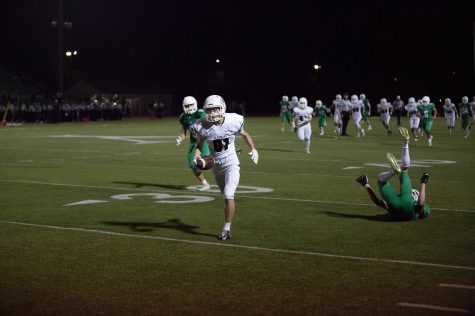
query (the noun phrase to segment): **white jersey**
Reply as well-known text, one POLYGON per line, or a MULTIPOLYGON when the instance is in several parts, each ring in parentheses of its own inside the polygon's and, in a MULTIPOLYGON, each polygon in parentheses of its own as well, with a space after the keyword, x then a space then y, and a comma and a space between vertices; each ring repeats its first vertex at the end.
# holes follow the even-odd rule
POLYGON ((412 103, 408 103, 405 107, 405 108, 407 112, 409 117, 417 116, 417 109, 418 103, 414 103, 416 102, 412 103))
POLYGON ((230 162, 238 162, 238 159, 235 148, 235 134, 241 131, 244 123, 244 119, 241 115, 233 113, 224 113, 224 120, 222 124, 214 124, 206 121, 206 118, 202 118, 196 121, 190 128, 194 136, 198 141, 202 138, 207 139, 211 155, 219 164, 227 164, 230 162))
POLYGON ((304 109, 298 108, 300 107, 295 107, 293 110, 294 116, 297 117, 297 127, 300 127, 309 124, 312 117, 313 111, 314 111, 313 108, 309 107, 307 107, 304 109))
POLYGON ((380 103, 377 106, 378 112, 379 112, 381 116, 390 115, 390 109, 391 109, 394 107, 388 102, 384 104, 380 103))
POLYGON ((354 103, 351 103, 352 118, 355 123, 360 121, 362 117, 362 112, 364 108, 364 106, 363 102, 358 100, 354 103))
POLYGON ((443 107, 444 111, 444 115, 446 118, 451 117, 455 117, 456 115, 456 108, 455 104, 451 103, 449 104, 444 104, 443 107))

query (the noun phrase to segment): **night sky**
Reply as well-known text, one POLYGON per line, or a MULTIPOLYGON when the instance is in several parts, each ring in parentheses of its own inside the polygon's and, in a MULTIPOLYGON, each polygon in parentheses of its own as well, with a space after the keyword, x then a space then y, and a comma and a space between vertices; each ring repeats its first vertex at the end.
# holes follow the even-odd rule
MULTIPOLYGON (((441 97, 450 96, 457 99, 463 95, 474 95, 474 44, 472 24, 475 16, 475 1, 244 1, 159 1, 64 0, 64 18, 73 23, 73 28, 64 30, 65 49, 76 49, 80 54, 66 61, 66 88, 79 79, 127 82, 134 85, 153 83, 164 92, 170 92, 179 98, 190 93, 200 98, 217 93, 229 98, 277 102, 283 94, 329 99, 337 93, 365 93, 375 100, 384 96, 392 100, 399 93, 406 99, 410 96, 418 98, 426 94, 441 97), (312 68, 314 64, 322 65, 323 69, 317 71, 312 68)), ((22 72, 43 82, 53 90, 57 84, 57 32, 51 25, 51 21, 57 18, 57 0, 3 0, 0 14, 0 63, 10 69, 22 72)))

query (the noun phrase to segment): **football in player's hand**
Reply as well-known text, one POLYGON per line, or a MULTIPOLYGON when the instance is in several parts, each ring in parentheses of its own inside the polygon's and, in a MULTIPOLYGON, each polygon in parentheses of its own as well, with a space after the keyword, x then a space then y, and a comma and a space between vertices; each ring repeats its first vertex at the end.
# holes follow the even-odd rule
POLYGON ((210 156, 205 156, 203 157, 199 156, 195 158, 195 164, 198 168, 202 170, 206 170, 210 169, 214 166, 215 162, 214 158, 210 156))

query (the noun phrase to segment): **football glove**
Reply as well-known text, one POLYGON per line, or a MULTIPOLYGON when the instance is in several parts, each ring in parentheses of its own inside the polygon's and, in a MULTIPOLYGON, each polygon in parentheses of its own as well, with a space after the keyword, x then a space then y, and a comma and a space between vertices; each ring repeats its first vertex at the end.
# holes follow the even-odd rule
POLYGON ((356 178, 356 181, 363 186, 367 185, 369 181, 368 177, 366 176, 368 175, 361 175, 356 178))
POLYGON ((421 185, 422 183, 426 184, 428 182, 430 177, 429 174, 425 173, 423 173, 420 180, 421 185))
POLYGON ((256 149, 252 149, 250 153, 249 154, 252 161, 256 164, 258 163, 259 156, 257 151, 256 149))
POLYGON ((179 146, 183 140, 184 139, 180 137, 182 136, 178 136, 176 139, 176 145, 179 146))

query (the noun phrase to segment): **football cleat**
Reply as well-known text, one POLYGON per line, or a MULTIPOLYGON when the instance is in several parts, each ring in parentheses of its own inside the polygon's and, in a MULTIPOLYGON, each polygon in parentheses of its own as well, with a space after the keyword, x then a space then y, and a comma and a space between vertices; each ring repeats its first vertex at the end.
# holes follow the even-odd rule
POLYGON ((232 238, 232 236, 231 231, 226 230, 222 230, 220 234, 218 235, 218 239, 221 240, 227 240, 232 238))
POLYGON ((397 162, 396 158, 395 157, 392 153, 387 153, 386 157, 387 157, 388 162, 391 167, 394 174, 400 174, 401 172, 401 168, 397 162))
POLYGON ((209 184, 205 184, 201 186, 198 190, 199 191, 208 191, 210 189, 210 185, 209 184))
POLYGON ((410 138, 409 133, 407 129, 408 128, 403 127, 399 127, 399 133, 400 133, 402 137, 406 142, 409 141, 410 138))
POLYGON ((429 180, 430 177, 429 174, 425 173, 423 173, 420 179, 420 183, 422 184, 422 183, 426 184, 429 180))
POLYGON ((368 179, 367 175, 361 175, 356 178, 356 182, 357 182, 363 186, 364 186, 369 183, 369 179, 368 179))

